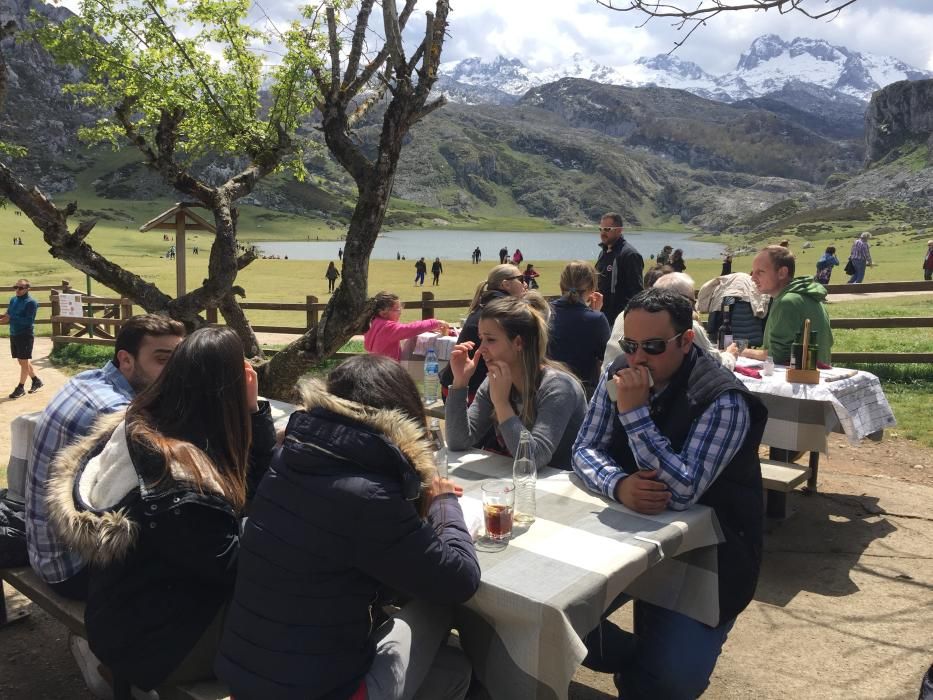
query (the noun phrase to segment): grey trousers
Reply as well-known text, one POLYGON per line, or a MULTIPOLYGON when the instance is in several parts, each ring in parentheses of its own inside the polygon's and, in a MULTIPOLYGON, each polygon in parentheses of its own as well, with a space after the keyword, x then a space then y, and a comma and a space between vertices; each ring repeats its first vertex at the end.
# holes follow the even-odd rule
POLYGON ((412 601, 376 630, 376 657, 365 679, 369 700, 463 700, 469 688, 471 677, 471 665, 462 651, 447 644, 451 622, 451 612, 449 607, 423 601, 412 601))

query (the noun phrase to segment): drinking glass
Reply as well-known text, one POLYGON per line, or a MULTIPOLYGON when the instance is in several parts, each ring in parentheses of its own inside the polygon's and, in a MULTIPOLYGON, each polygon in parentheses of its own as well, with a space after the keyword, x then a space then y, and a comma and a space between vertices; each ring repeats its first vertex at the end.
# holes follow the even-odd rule
POLYGON ((514 485, 512 480, 490 480, 482 483, 482 497, 486 538, 493 543, 500 543, 504 545, 511 535, 513 519, 514 497, 514 485))
POLYGON ((749 346, 749 340, 746 338, 734 338, 733 341, 736 344, 738 352, 741 355, 749 346))

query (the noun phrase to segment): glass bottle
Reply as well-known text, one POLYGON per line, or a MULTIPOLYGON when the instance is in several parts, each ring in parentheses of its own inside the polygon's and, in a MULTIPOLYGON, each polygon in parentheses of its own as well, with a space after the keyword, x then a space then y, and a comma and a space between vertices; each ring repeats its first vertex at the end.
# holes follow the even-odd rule
POLYGON ((444 478, 448 478, 448 457, 446 445, 443 434, 441 430, 440 423, 438 418, 431 418, 429 425, 429 431, 434 453, 434 462, 438 476, 444 478))
POLYGON ((733 332, 731 322, 731 307, 724 302, 721 308, 722 320, 718 330, 718 350, 724 350, 732 344, 733 340, 733 332))
POLYGON ((519 443, 515 453, 513 465, 513 479, 515 490, 514 518, 517 523, 529 525, 534 522, 536 514, 536 489, 537 471, 532 455, 532 438, 530 432, 524 429, 520 433, 519 443))

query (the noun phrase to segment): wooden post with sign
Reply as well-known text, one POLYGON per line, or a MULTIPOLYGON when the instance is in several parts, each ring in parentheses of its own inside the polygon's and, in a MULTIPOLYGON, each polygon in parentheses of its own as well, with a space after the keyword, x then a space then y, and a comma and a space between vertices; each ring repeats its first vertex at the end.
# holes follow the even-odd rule
POLYGON ((140 227, 140 232, 145 232, 151 230, 172 230, 175 236, 176 288, 176 298, 183 296, 186 292, 186 230, 203 230, 215 233, 215 226, 192 211, 189 207, 199 207, 203 205, 192 203, 177 203, 176 205, 140 227))

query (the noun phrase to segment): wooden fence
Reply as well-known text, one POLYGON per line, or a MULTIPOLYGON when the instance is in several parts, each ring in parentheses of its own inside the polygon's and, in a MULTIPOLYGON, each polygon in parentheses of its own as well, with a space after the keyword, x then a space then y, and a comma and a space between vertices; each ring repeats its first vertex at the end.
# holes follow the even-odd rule
MULTIPOLYGON (((52 306, 52 319, 36 323, 53 323, 52 339, 55 344, 72 342, 94 344, 112 344, 116 330, 133 312, 131 300, 84 296, 87 317, 80 318, 58 316, 56 297, 60 287, 52 289, 52 301, 39 306, 52 306)), ((292 312, 300 311, 305 313, 305 326, 274 325, 253 325, 254 332, 262 333, 302 334, 316 325, 327 304, 310 294, 303 303, 265 302, 244 302, 240 304, 245 311, 254 310, 292 312)), ((833 330, 903 328, 933 328, 933 317, 881 317, 877 318, 860 318, 830 319, 833 330)), ((832 356, 834 364, 867 363, 933 363, 933 347, 930 352, 891 353, 885 352, 834 352, 832 356)), ((859 285, 831 285, 826 288, 831 293, 868 293, 917 291, 933 293, 933 282, 919 282, 867 283, 859 285)), ((436 299, 431 291, 423 291, 420 299, 403 302, 406 309, 420 310, 422 319, 433 318, 438 310, 459 309, 459 316, 465 316, 472 299, 436 299)), ((205 315, 208 322, 217 324, 220 320, 216 309, 208 309, 205 315)))

